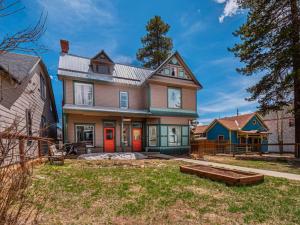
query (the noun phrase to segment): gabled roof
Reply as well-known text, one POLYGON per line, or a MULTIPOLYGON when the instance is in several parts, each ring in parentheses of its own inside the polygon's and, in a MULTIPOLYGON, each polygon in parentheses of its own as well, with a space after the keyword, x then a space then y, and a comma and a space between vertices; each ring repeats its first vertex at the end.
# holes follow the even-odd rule
POLYGON ((207 128, 208 128, 208 125, 199 125, 197 126, 196 126, 193 132, 195 134, 201 134, 205 133, 207 128))
POLYGON ((30 73, 34 66, 38 64, 40 60, 40 58, 36 56, 26 55, 22 54, 18 54, 9 52, 5 52, 4 54, 0 54, 0 67, 14 80, 18 83, 21 83, 30 73))
POLYGON ((267 127, 263 122, 263 121, 259 115, 255 112, 253 113, 245 114, 237 116, 227 117, 216 119, 209 125, 208 129, 209 129, 215 124, 218 122, 225 127, 230 130, 242 130, 251 119, 255 116, 257 116, 265 127, 267 127))
POLYGON ((172 59, 173 56, 178 57, 181 62, 186 70, 188 71, 193 81, 198 85, 199 85, 200 88, 203 88, 199 81, 198 81, 196 77, 185 62, 181 56, 178 51, 176 51, 170 55, 161 65, 152 72, 148 79, 149 79, 154 75, 158 73, 163 67, 164 66, 172 59))

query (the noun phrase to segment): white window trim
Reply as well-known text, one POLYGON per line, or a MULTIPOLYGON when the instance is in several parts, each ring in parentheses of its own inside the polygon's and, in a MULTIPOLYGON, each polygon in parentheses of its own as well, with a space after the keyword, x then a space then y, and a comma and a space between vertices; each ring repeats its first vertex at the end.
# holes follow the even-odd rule
POLYGON ((85 145, 88 147, 94 147, 95 145, 95 125, 93 124, 76 124, 75 127, 75 142, 78 143, 77 128, 79 126, 92 126, 93 128, 93 145, 85 145))
POLYGON ((73 89, 74 87, 73 95, 74 93, 74 104, 77 105, 86 105, 93 106, 94 104, 94 85, 91 83, 77 82, 78 81, 74 82, 73 89), (91 86, 92 88, 92 103, 90 104, 82 104, 76 103, 76 84, 85 85, 91 86))
POLYGON ((129 93, 126 91, 120 91, 119 96, 119 105, 121 109, 128 109, 129 107, 129 93), (122 94, 126 94, 127 98, 127 102, 126 107, 123 107, 121 103, 121 98, 122 94))

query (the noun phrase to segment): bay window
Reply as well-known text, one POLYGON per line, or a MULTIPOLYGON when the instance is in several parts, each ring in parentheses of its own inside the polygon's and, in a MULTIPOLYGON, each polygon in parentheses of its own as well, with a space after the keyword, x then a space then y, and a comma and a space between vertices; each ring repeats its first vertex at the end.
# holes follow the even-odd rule
POLYGON ((181 127, 179 126, 169 126, 168 129, 168 146, 180 146, 181 144, 181 127))
POLYGON ((181 108, 181 89, 175 88, 168 88, 168 108, 181 108))
POLYGON ((86 143, 87 146, 94 146, 94 125, 88 124, 82 124, 80 125, 75 125, 76 135, 76 143, 86 143))
POLYGON ((76 82, 74 84, 74 96, 75 104, 78 105, 93 105, 93 84, 86 83, 82 83, 76 82))

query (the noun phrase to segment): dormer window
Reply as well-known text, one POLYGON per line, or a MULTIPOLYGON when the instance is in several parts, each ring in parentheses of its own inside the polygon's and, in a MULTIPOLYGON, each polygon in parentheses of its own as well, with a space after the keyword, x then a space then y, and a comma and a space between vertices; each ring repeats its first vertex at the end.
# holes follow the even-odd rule
POLYGON ((101 52, 96 55, 96 56, 91 59, 91 65, 90 63, 91 69, 92 69, 94 73, 104 74, 108 74, 111 75, 113 71, 114 65, 114 63, 103 50, 101 52))

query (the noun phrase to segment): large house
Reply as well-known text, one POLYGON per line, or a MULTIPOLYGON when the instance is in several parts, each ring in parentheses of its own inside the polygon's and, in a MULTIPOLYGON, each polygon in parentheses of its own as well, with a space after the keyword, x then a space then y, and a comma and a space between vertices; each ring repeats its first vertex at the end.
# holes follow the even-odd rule
MULTIPOLYGON (((21 134, 31 136, 44 136, 56 139, 56 135, 58 118, 50 78, 45 65, 40 57, 22 54, 11 53, 6 52, 0 54, 0 133, 9 132, 13 131, 12 127, 18 129, 21 134)), ((29 147, 32 142, 28 141, 27 146, 29 147)))
POLYGON ((256 144, 267 143, 267 138, 269 133, 267 125, 264 122, 261 116, 257 113, 249 113, 251 114, 246 114, 229 117, 220 118, 213 121, 207 126, 202 125, 195 128, 194 133, 197 137, 205 137, 207 140, 219 142, 226 142, 230 144, 256 144))
POLYGON ((64 142, 75 143, 83 142, 94 151, 114 152, 119 151, 155 151, 175 153, 188 151, 190 147, 190 131, 189 126, 191 121, 197 118, 197 91, 202 87, 178 52, 173 53, 156 69, 148 69, 114 62, 105 52, 101 51, 91 58, 69 54, 69 41, 61 40, 62 51, 59 59, 58 74, 59 78, 63 83, 63 130, 64 142))
POLYGON ((295 140, 295 123, 294 116, 292 112, 292 107, 290 106, 291 107, 286 107, 282 110, 278 111, 271 111, 263 117, 264 121, 264 123, 268 126, 270 134, 268 136, 268 143, 270 144, 274 144, 269 146, 269 151, 272 152, 280 152, 281 150, 285 152, 294 152, 295 148, 294 146, 295 140), (281 143, 284 144, 282 147, 277 144, 281 143))

